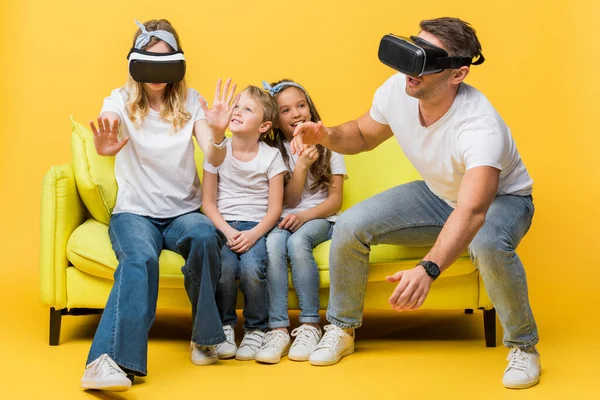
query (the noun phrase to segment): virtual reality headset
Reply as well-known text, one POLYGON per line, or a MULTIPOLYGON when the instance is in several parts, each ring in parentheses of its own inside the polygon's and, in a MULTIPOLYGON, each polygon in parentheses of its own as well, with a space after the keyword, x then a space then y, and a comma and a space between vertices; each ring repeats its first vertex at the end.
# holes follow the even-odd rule
POLYGON ((143 83, 163 83, 172 84, 182 81, 185 75, 186 69, 185 57, 182 50, 166 53, 161 53, 147 52, 136 48, 132 48, 127 57, 129 61, 129 72, 131 76, 135 81, 143 83))
POLYGON ((415 36, 406 37, 389 34, 384 36, 381 40, 378 52, 379 60, 386 65, 409 76, 418 77, 425 75, 439 73, 446 69, 457 69, 463 66, 476 65, 482 64, 485 59, 481 53, 474 63, 470 57, 450 57, 446 50, 434 45, 419 37, 415 36))

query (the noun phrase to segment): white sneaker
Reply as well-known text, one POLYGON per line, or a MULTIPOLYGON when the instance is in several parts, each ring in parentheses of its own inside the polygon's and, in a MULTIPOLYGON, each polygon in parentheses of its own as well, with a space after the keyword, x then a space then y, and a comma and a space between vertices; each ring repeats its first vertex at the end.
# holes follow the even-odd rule
POLYGON ((229 324, 223 327, 226 338, 226 340, 216 346, 217 351, 219 359, 227 359, 232 358, 236 355, 237 347, 235 340, 235 334, 234 330, 229 324))
POLYGON ((310 325, 302 325, 292 331, 291 336, 296 337, 289 351, 288 358, 294 361, 308 361, 311 354, 318 344, 322 336, 321 330, 310 325))
POLYGON ((259 362, 273 364, 279 363, 281 361, 281 357, 286 355, 290 347, 290 335, 285 331, 275 329, 268 332, 265 337, 262 345, 255 358, 259 362))
POLYGON ((101 356, 87 365, 85 369, 84 374, 81 380, 81 386, 86 389, 93 389, 113 391, 125 391, 129 389, 132 383, 123 370, 106 354, 102 354, 101 356))
POLYGON ((323 366, 336 364, 341 358, 354 352, 354 329, 345 330, 333 325, 328 325, 324 327, 326 333, 309 357, 310 364, 318 366, 323 366))
POLYGON ((505 387, 513 389, 524 389, 535 385, 539 382, 541 370, 540 356, 535 348, 525 351, 515 347, 510 350, 507 359, 509 363, 504 373, 503 379, 503 383, 505 387))
POLYGON ((265 333, 259 330, 252 331, 246 332, 240 346, 237 350, 235 357, 238 360, 247 361, 255 359, 256 354, 262 345, 265 335, 265 333))
POLYGON ((216 347, 215 345, 208 345, 210 346, 203 345, 199 345, 191 342, 190 346, 191 356, 191 362, 196 365, 209 365, 217 363, 218 357, 216 347))

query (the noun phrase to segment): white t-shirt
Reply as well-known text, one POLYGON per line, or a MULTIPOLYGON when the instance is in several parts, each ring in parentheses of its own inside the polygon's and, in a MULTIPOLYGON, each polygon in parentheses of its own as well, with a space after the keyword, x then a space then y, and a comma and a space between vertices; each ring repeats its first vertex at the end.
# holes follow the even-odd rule
MULTIPOLYGON (((309 172, 307 177, 303 192, 299 204, 294 208, 284 207, 282 214, 282 218, 289 214, 294 214, 311 209, 317 206, 327 199, 329 192, 327 186, 322 186, 312 191, 309 189, 315 181, 309 172)), ((343 175, 345 180, 347 179, 345 163, 342 155, 335 152, 331 152, 331 159, 330 163, 332 175, 343 175)), ((298 155, 291 152, 291 146, 289 142, 284 141, 284 144, 289 161, 289 173, 292 174, 298 159, 298 155)), ((328 217, 326 219, 331 222, 335 222, 339 213, 328 217)))
POLYGON ((199 102, 200 95, 193 88, 187 91, 186 110, 191 114, 191 118, 179 132, 173 133, 171 124, 160 119, 160 113, 151 109, 139 129, 131 122, 125 107, 128 95, 124 87, 112 91, 111 95, 105 99, 101 112, 110 111, 118 114, 120 118, 120 138, 129 137, 129 143, 117 153, 115 160, 115 175, 118 186, 117 198, 113 214, 127 212, 159 218, 174 217, 200 208, 201 200, 201 187, 194 159, 194 148, 192 136, 194 123, 205 117, 199 102))
POLYGON ((203 167, 206 171, 218 175, 217 198, 217 208, 226 221, 243 221, 260 222, 267 213, 268 203, 269 180, 277 175, 287 171, 279 151, 263 142, 259 142, 259 149, 255 158, 247 162, 240 161, 233 156, 230 139, 226 144, 227 153, 223 162, 219 167, 215 167, 205 160, 203 167))
POLYGON ((451 107, 442 118, 429 127, 423 127, 420 121, 418 100, 406 94, 405 89, 406 81, 405 75, 398 73, 389 78, 375 93, 370 114, 375 121, 389 125, 405 154, 420 174, 431 191, 450 205, 455 208, 462 179, 467 170, 481 166, 490 166, 501 170, 497 195, 511 194, 524 196, 531 194, 533 183, 521 159, 511 134, 510 130, 485 96, 475 88, 464 83, 460 85, 457 95, 451 107))

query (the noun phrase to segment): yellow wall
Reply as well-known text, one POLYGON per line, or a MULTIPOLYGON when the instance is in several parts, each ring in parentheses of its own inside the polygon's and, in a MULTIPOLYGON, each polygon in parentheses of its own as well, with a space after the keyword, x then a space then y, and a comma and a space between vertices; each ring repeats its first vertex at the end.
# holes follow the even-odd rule
MULTIPOLYGON (((511 128, 523 158, 536 183, 534 194, 537 212, 532 229, 519 250, 528 270, 533 307, 545 327, 559 325, 557 312, 581 307, 581 301, 598 303, 594 291, 600 285, 598 239, 600 170, 596 159, 600 145, 595 94, 600 93, 600 81, 595 70, 600 64, 596 30, 600 7, 596 1, 551 2, 512 0, 498 2, 430 0, 426 2, 388 1, 221 1, 107 0, 103 2, 67 1, 1 0, 0 17, 2 52, 0 87, 0 189, 3 214, 0 227, 2 251, 2 280, 13 294, 19 293, 19 284, 37 286, 40 188, 42 176, 51 165, 70 162, 70 114, 83 123, 97 115, 103 98, 127 79, 126 58, 135 28, 133 19, 168 18, 178 29, 188 61, 188 82, 211 100, 216 78, 232 76, 241 85, 288 77, 307 85, 327 124, 337 124, 367 111, 375 90, 393 71, 380 63, 375 55, 381 35, 391 32, 402 34, 417 33, 419 20, 444 15, 458 16, 472 23, 478 31, 487 62, 473 69, 468 82, 486 93, 511 128)), ((583 324, 583 311, 565 316, 571 324, 583 324)))

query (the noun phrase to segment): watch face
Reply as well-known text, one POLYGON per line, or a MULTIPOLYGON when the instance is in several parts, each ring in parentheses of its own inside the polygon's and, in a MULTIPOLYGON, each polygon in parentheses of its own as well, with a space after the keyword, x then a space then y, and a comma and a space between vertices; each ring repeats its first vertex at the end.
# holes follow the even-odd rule
POLYGON ((440 270, 438 266, 435 263, 431 262, 426 262, 422 264, 426 271, 428 275, 434 279, 436 279, 440 274, 440 270))

